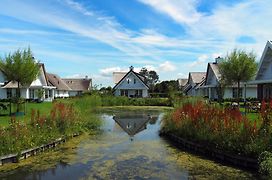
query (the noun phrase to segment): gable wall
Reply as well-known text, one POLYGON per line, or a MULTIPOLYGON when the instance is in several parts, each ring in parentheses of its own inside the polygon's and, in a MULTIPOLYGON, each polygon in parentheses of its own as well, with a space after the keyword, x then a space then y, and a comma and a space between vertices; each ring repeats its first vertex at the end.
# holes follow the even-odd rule
POLYGON ((208 71, 207 83, 205 84, 210 85, 217 85, 218 83, 217 79, 214 73, 210 67, 208 71))
POLYGON ((30 86, 46 86, 47 84, 46 85, 46 80, 43 69, 44 68, 40 67, 40 72, 36 80, 33 81, 30 86))
POLYGON ((147 89, 145 85, 143 83, 136 75, 131 72, 132 73, 129 73, 127 77, 125 77, 122 81, 116 88, 117 89, 147 89), (127 84, 127 79, 130 79, 130 82, 128 83, 127 84), (136 79, 136 83, 134 85, 134 79, 136 79))

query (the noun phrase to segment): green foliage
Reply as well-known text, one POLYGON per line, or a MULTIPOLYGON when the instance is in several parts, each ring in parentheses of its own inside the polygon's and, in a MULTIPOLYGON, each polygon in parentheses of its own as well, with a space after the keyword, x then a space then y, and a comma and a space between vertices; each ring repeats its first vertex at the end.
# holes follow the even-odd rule
MULTIPOLYGON (((248 53, 242 50, 240 50, 234 49, 231 53, 226 56, 224 60, 219 63, 219 71, 221 75, 221 80, 223 85, 232 85, 235 83, 239 84, 238 85, 238 91, 240 91, 240 82, 246 82, 250 80, 255 76, 257 69, 257 63, 255 62, 256 56, 253 52, 248 53)), ((236 93, 239 94, 239 93, 240 92, 236 93)))
POLYGON ((153 92, 154 87, 155 83, 157 83, 159 79, 159 75, 155 72, 157 71, 149 71, 144 67, 140 70, 139 74, 145 77, 145 78, 144 82, 150 87, 150 91, 153 92))
POLYGON ((272 175, 272 153, 267 151, 265 151, 260 155, 259 160, 260 167, 259 169, 260 173, 261 173, 270 177, 271 179, 272 175))
POLYGON ((154 88, 154 92, 159 93, 166 93, 168 94, 173 91, 178 91, 179 87, 178 81, 174 80, 169 80, 171 81, 163 81, 159 83, 156 84, 154 88))
POLYGON ((36 91, 36 95, 40 101, 43 97, 45 92, 44 89, 39 89, 36 91))
MULTIPOLYGON (((16 51, 12 54, 10 54, 3 59, 1 57, 0 64, 0 68, 8 81, 16 82, 17 84, 16 98, 20 98, 20 88, 24 86, 28 86, 29 85, 35 80, 39 73, 39 66, 35 61, 33 58, 33 55, 29 47, 27 50, 18 50, 16 51)), ((18 112, 19 111, 19 107, 18 106, 17 111, 18 112)))
POLYGON ((168 98, 131 98, 125 97, 105 96, 101 96, 102 106, 171 106, 171 103, 168 98))
POLYGON ((38 65, 33 58, 33 55, 29 47, 27 50, 18 50, 16 51, 12 54, 10 54, 0 61, 0 67, 6 77, 8 81, 14 81, 19 82, 22 86, 29 85, 31 84, 33 80, 35 80, 39 73, 39 67, 38 65))

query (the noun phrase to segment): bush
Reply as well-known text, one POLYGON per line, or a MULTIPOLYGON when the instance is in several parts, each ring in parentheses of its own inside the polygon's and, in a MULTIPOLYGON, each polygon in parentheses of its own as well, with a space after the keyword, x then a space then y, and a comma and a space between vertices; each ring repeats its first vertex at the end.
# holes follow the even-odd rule
POLYGON ((260 167, 259 169, 260 173, 261 173, 270 177, 272 177, 272 153, 270 152, 265 151, 260 155, 259 160, 260 167))
POLYGON ((122 96, 118 97, 112 96, 101 96, 102 106, 170 106, 171 104, 168 98, 130 98, 122 96))

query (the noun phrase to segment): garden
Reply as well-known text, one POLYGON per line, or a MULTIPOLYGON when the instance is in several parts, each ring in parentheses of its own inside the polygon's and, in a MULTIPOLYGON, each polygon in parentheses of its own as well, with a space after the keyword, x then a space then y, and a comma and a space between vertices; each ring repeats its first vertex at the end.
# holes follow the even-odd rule
POLYGON ((242 115, 239 108, 225 108, 216 104, 208 104, 204 101, 199 99, 191 101, 188 99, 183 101, 183 103, 165 116, 163 121, 161 130, 163 133, 174 134, 177 136, 198 144, 204 145, 210 148, 222 151, 230 154, 259 159, 260 172, 267 175, 272 175, 271 166, 272 158, 271 154, 272 146, 272 138, 271 134, 272 130, 271 126, 272 110, 272 101, 268 102, 263 101, 261 107, 260 113, 257 114, 256 119, 250 119, 242 115))

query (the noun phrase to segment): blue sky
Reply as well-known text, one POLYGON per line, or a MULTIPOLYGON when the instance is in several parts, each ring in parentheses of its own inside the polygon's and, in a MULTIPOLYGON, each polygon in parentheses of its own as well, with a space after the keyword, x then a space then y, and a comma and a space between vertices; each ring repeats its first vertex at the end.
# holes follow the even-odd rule
POLYGON ((205 71, 207 62, 212 62, 216 56, 224 56, 234 48, 239 48, 255 52, 259 58, 267 40, 271 40, 272 34, 272 10, 272 3, 268 0, 163 0, 48 0, 44 1, 28 0, 1 0, 0 13, 0 56, 3 57, 10 52, 30 46, 36 58, 45 64, 47 72, 56 73, 63 77, 83 77, 87 75, 93 79, 94 84, 106 86, 112 84, 112 71, 127 71, 129 66, 133 65, 137 71, 142 67, 157 71, 161 80, 167 80, 187 77, 189 71, 205 71))

